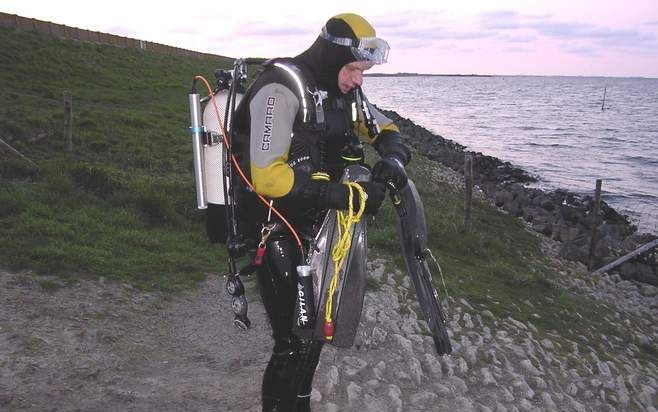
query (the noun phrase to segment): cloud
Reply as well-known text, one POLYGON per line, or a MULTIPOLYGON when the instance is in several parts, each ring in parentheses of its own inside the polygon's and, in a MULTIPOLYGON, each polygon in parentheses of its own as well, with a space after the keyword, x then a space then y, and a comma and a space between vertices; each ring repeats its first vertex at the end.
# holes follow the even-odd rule
POLYGON ((460 30, 454 30, 441 25, 434 24, 432 25, 407 25, 398 27, 387 31, 387 35, 394 37, 398 37, 408 39, 416 39, 428 41, 433 40, 469 40, 485 38, 490 36, 489 32, 480 30, 476 31, 460 30))
POLYGON ((587 43, 586 45, 580 43, 574 50, 594 52, 598 48, 605 47, 618 49, 622 51, 639 51, 646 52, 658 50, 658 39, 656 34, 627 28, 612 28, 577 22, 559 20, 550 15, 523 15, 513 11, 498 11, 480 14, 479 19, 482 28, 497 33, 497 38, 509 42, 525 39, 529 41, 534 41, 536 36, 556 40, 569 40, 587 43))
POLYGON ((194 35, 202 33, 202 29, 201 31, 197 26, 183 26, 179 27, 173 28, 166 32, 169 34, 179 34, 190 35, 194 35))
POLYGON ((264 22, 257 21, 255 22, 249 22, 243 25, 233 33, 234 35, 241 36, 277 37, 299 36, 307 37, 319 33, 319 29, 316 27, 305 27, 300 25, 292 26, 272 26, 264 22))
POLYGON ((530 53, 534 53, 536 50, 530 48, 522 47, 507 47, 502 49, 503 52, 516 53, 521 53, 525 54, 530 53))
POLYGON ((391 43, 391 47, 395 49, 400 49, 407 50, 425 48, 429 46, 428 42, 426 40, 418 39, 402 39, 391 43))
POLYGON ((434 40, 465 40, 480 39, 489 36, 489 33, 482 30, 468 29, 461 28, 464 26, 463 21, 451 21, 443 11, 429 10, 411 10, 409 11, 392 14, 381 15, 372 20, 377 28, 378 34, 388 39, 399 38, 407 40, 413 39, 423 41, 427 44, 434 40))
POLYGON ((481 26, 488 30, 509 30, 522 28, 522 24, 520 20, 520 16, 517 12, 511 11, 494 11, 480 14, 479 17, 481 26))
POLYGON ((537 37, 533 35, 518 35, 502 34, 498 34, 495 39, 508 43, 530 43, 536 41, 537 37))
POLYGON ((563 49, 568 53, 573 54, 584 56, 595 56, 599 55, 599 50, 596 48, 584 46, 579 46, 563 45, 563 49))

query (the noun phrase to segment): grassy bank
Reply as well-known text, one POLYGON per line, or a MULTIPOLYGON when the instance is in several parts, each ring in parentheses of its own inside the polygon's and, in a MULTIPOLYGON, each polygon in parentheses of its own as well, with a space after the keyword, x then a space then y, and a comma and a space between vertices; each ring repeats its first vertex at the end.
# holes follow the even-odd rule
POLYGON ((193 59, 139 50, 61 40, 37 33, 0 29, 0 137, 38 164, 38 169, 5 150, 0 150, 0 266, 11 269, 23 269, 75 278, 81 275, 102 276, 130 281, 141 287, 171 290, 192 285, 201 278, 204 272, 221 270, 223 251, 207 244, 202 225, 202 214, 196 210, 192 181, 189 136, 186 129, 189 119, 186 95, 195 73, 211 77, 214 69, 229 64, 230 59, 193 59), (64 152, 62 92, 69 90, 73 97, 73 154, 64 152))
MULTIPOLYGON (((79 276, 104 277, 126 281, 146 289, 177 290, 192 286, 207 273, 224 270, 224 250, 206 243, 202 214, 196 210, 192 176, 192 162, 187 128, 189 121, 186 95, 194 74, 210 76, 215 68, 229 64, 227 59, 193 59, 130 49, 60 40, 36 33, 0 29, 0 136, 38 164, 38 169, 4 150, 0 150, 0 268, 54 274, 75 281, 79 276), (74 153, 64 152, 62 91, 72 92, 74 116, 74 153)), ((560 331, 576 338, 589 329, 626 339, 623 332, 602 321, 610 309, 562 290, 555 281, 559 269, 542 254, 539 238, 526 230, 522 223, 484 202, 474 202, 473 231, 463 229, 463 192, 434 178, 435 165, 417 153, 409 171, 424 198, 430 235, 430 247, 441 262, 451 295, 490 308, 494 315, 532 321, 542 332, 560 331)), ((399 268, 403 268, 390 205, 385 207, 371 226, 369 242, 374 254, 391 260, 399 268)))

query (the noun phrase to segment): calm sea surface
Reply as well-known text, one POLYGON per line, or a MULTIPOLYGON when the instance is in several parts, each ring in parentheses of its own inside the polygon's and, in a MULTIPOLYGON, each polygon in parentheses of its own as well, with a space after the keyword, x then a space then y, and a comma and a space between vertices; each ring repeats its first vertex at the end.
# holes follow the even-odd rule
POLYGON ((603 178, 603 198, 618 210, 628 214, 637 222, 641 230, 658 232, 658 79, 618 78, 497 76, 493 77, 370 77, 365 79, 364 89, 372 102, 386 109, 391 109, 436 133, 465 145, 470 149, 506 160, 540 177, 539 187, 550 189, 559 187, 582 193, 593 193, 596 178, 603 178), (606 88, 605 111, 600 110, 606 88))

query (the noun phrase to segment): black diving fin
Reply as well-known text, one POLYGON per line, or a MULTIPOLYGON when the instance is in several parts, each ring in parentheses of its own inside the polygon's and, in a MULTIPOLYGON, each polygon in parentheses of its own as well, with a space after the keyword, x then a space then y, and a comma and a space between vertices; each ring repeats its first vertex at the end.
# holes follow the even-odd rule
POLYGON ((421 310, 432 334, 438 355, 450 354, 452 349, 447 330, 446 319, 436 290, 432 284, 432 276, 426 259, 431 253, 427 246, 427 230, 423 204, 413 181, 409 179, 405 187, 392 193, 393 204, 396 211, 396 224, 408 273, 412 280, 421 310))

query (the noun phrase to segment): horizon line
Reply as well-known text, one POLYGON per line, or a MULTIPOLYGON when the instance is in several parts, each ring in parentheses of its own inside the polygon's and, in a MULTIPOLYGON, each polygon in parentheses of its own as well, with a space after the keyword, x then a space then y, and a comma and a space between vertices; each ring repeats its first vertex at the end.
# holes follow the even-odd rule
POLYGON ((600 78, 642 79, 657 80, 658 76, 643 76, 631 75, 627 76, 621 75, 571 75, 549 74, 484 74, 472 73, 468 74, 452 73, 426 73, 404 72, 399 72, 395 73, 364 73, 363 77, 577 77, 600 78))

